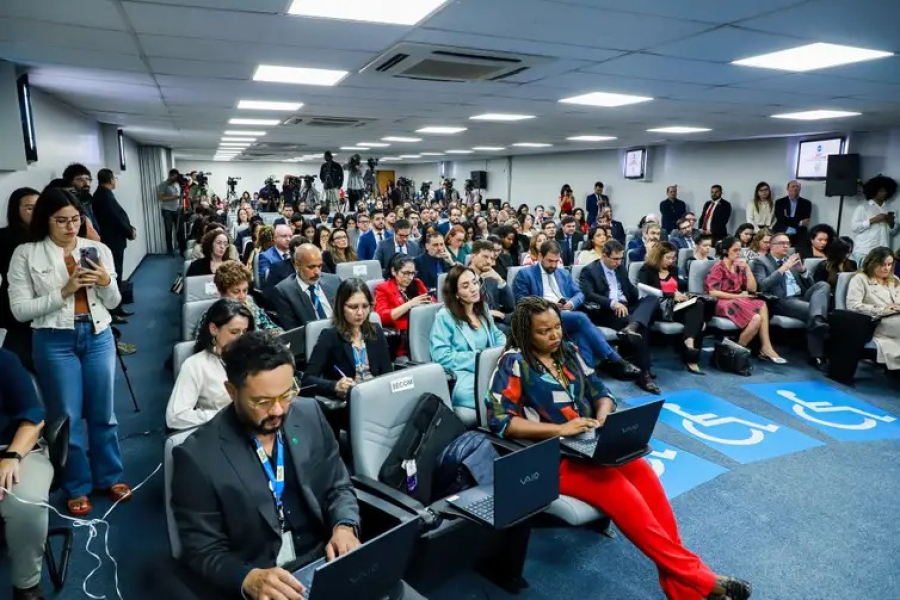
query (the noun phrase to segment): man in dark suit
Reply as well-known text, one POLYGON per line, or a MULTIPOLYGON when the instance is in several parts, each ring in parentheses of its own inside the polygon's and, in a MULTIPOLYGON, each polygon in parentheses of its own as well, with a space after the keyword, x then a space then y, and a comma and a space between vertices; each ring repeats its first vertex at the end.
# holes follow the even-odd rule
POLYGON ((603 193, 604 189, 604 185, 601 181, 597 181, 594 185, 594 193, 588 196, 586 200, 587 223, 591 228, 595 225, 597 220, 600 208, 609 205, 609 198, 603 193))
POLYGON ((270 248, 259 255, 259 274, 262 281, 265 281, 269 270, 272 266, 282 261, 290 258, 289 250, 290 240, 294 236, 289 225, 277 225, 274 229, 274 240, 275 244, 270 248))
MULTIPOLYGON (((303 244, 297 247, 294 256, 296 275, 284 280, 275 286, 275 292, 272 299, 279 321, 283 329, 288 330, 303 326, 312 321, 329 318, 333 315, 334 298, 341 280, 335 275, 322 273, 323 260, 321 251, 312 244, 303 244)), ((293 348, 296 355, 303 355, 303 349, 293 348)))
POLYGON ((809 200, 800 196, 801 185, 797 180, 792 180, 787 185, 787 196, 777 199, 774 206, 775 220, 772 232, 783 232, 788 234, 792 246, 797 247, 801 246, 807 239, 808 227, 811 216, 812 204, 809 200))
POLYGON ((609 227, 612 238, 615 239, 624 245, 626 238, 626 233, 624 227, 621 222, 613 219, 612 208, 608 205, 601 207, 598 222, 601 225, 609 227))
POLYGON ((462 220, 462 213, 460 209, 456 207, 452 207, 449 211, 448 220, 438 224, 437 229, 446 236, 451 228, 456 225, 460 225, 462 220))
POLYGON ((424 251, 414 259, 418 276, 428 290, 437 289, 439 276, 448 272, 454 263, 446 249, 444 238, 439 232, 432 232, 425 241, 424 251))
POLYGON ((624 360, 612 348, 592 323, 586 314, 576 310, 584 303, 584 295, 573 280, 571 274, 562 266, 560 245, 554 240, 548 240, 541 245, 540 252, 541 261, 534 265, 522 268, 517 274, 513 283, 516 303, 526 296, 538 296, 560 306, 563 327, 567 335, 578 347, 586 363, 591 366, 601 363, 616 376, 620 378, 633 378, 641 372, 633 365, 624 360))
MULTIPOLYGON (((225 386, 233 402, 173 450, 172 507, 183 549, 180 561, 201 580, 203 590, 218 591, 218 597, 271 598, 300 598, 304 588, 284 566, 308 564, 322 557, 332 560, 359 547, 360 511, 350 478, 340 456, 338 445, 316 401, 299 399, 292 354, 284 345, 263 332, 252 332, 231 343, 222 356, 227 376, 225 386)), ((392 598, 420 597, 402 583, 392 598)))
POLYGON ((711 200, 705 203, 701 214, 700 231, 706 233, 710 233, 716 243, 728 235, 728 224, 731 217, 732 208, 730 203, 722 198, 722 185, 715 184, 711 187, 710 194, 711 200))
POLYGON ((624 246, 615 240, 609 240, 604 244, 600 260, 592 262, 581 271, 579 282, 586 301, 596 306, 590 313, 593 323, 616 330, 620 339, 627 341, 634 350, 637 367, 642 371, 637 379, 637 385, 649 393, 660 394, 660 389, 653 381, 650 371, 651 359, 648 341, 648 329, 658 308, 658 300, 651 295, 640 299, 637 288, 630 282, 624 262, 624 246))
POLYGON ((420 248, 417 243, 409 240, 411 229, 411 224, 406 218, 395 222, 394 226, 393 237, 386 239, 378 244, 373 258, 379 262, 383 270, 385 279, 389 279, 391 262, 396 254, 405 254, 415 259, 420 253, 420 248))
POLYGON ((675 246, 676 250, 687 249, 693 249, 696 244, 693 237, 691 222, 686 218, 682 218, 676 222, 676 230, 669 235, 669 242, 675 246))
MULTIPOLYGON (((274 298, 275 288, 279 283, 292 276, 296 273, 296 267, 293 260, 283 260, 271 266, 263 282, 262 289, 265 298, 270 299, 274 298)), ((305 243, 310 243, 303 236, 295 235, 291 240, 289 245, 288 256, 292 257, 296 255, 297 248, 305 243)))
MULTIPOLYGON (((97 174, 99 185, 93 196, 93 208, 95 217, 102 233, 101 241, 109 247, 113 257, 115 271, 119 280, 124 281, 124 255, 128 241, 136 239, 136 230, 131 224, 128 215, 118 202, 113 192, 116 188, 116 178, 111 170, 105 168, 99 170, 97 174)), ((123 323, 125 317, 132 316, 134 312, 125 310, 121 304, 110 312, 115 322, 123 323)))
POLYGON ((369 216, 369 220, 372 228, 360 235, 357 248, 357 253, 360 260, 373 260, 378 244, 393 236, 390 232, 385 229, 384 213, 382 209, 374 209, 369 216))
POLYGON ((645 260, 648 252, 654 245, 660 241, 661 231, 660 224, 653 222, 646 222, 642 229, 642 235, 640 240, 632 240, 629 246, 628 253, 628 260, 631 262, 640 262, 645 260))
POLYGON ((752 261, 751 267, 759 292, 779 297, 771 306, 773 314, 791 317, 804 322, 807 328, 807 343, 811 364, 820 369, 825 369, 825 343, 829 327, 828 316, 830 297, 830 285, 826 282, 814 282, 811 274, 804 266, 798 254, 788 255, 790 245, 789 236, 784 232, 772 234, 770 252, 752 261))
POLYGON ((329 222, 329 210, 327 205, 321 205, 318 211, 318 217, 311 219, 310 223, 317 228, 320 225, 327 225, 329 222))
POLYGON ((662 228, 668 232, 672 231, 676 228, 676 224, 678 220, 684 217, 687 212, 687 206, 685 202, 677 198, 678 189, 676 185, 667 186, 666 193, 667 198, 660 202, 660 215, 662 228))
POLYGON ((273 225, 277 226, 278 225, 283 224, 290 225, 294 212, 294 206, 286 201, 282 209, 282 216, 274 220, 273 225))
POLYGON ((495 270, 496 256, 493 242, 486 240, 479 240, 473 243, 470 266, 479 279, 482 294, 496 323, 506 334, 515 306, 515 300, 511 286, 507 285, 506 280, 495 270))
POLYGON ((556 240, 560 245, 562 252, 562 257, 564 266, 570 266, 574 264, 575 258, 584 239, 584 235, 581 231, 577 231, 577 220, 572 216, 568 215, 561 218, 561 230, 556 234, 556 240))

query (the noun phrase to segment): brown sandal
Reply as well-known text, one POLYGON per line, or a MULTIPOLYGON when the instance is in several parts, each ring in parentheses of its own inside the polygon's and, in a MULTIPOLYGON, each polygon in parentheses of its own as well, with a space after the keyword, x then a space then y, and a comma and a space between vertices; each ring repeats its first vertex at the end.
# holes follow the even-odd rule
POLYGON ((72 498, 67 500, 67 507, 70 514, 76 517, 83 517, 89 514, 92 510, 91 502, 87 496, 78 496, 80 497, 72 498))
POLYGON ((109 487, 107 491, 107 495, 110 500, 114 502, 126 502, 130 500, 133 494, 129 485, 125 483, 116 483, 109 487))

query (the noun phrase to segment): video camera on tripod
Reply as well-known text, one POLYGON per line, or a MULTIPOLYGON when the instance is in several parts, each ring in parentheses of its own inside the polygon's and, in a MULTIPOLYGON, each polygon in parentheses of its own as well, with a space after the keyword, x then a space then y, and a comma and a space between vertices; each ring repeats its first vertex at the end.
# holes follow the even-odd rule
POLYGON ((420 194, 423 199, 428 199, 430 195, 431 185, 432 187, 432 181, 423 181, 420 187, 420 194))
POLYGON ((237 183, 242 177, 237 177, 229 176, 227 179, 227 185, 230 193, 235 193, 235 190, 237 183))

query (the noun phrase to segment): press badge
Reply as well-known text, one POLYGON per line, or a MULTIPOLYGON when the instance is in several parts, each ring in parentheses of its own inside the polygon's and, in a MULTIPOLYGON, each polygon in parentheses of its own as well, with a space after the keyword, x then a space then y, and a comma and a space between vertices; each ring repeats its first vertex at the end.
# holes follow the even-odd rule
POLYGON ((571 403, 572 399, 566 392, 557 390, 552 392, 553 402, 556 404, 566 404, 571 403))
POLYGON ((276 559, 276 566, 280 567, 296 559, 296 557, 293 539, 290 531, 284 531, 282 534, 282 544, 276 559))

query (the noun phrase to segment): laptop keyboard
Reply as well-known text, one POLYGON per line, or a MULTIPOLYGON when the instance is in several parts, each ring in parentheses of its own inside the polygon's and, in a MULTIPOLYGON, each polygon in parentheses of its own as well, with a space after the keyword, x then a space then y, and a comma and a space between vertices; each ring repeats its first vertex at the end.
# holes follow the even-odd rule
POLYGON ((494 496, 489 496, 462 506, 465 509, 475 515, 487 521, 492 522, 493 520, 494 508, 494 496))
POLYGON ((565 439, 564 444, 568 447, 586 455, 591 456, 594 454, 597 443, 597 439, 591 440, 565 439))

